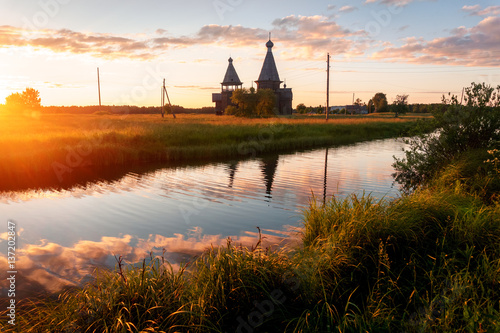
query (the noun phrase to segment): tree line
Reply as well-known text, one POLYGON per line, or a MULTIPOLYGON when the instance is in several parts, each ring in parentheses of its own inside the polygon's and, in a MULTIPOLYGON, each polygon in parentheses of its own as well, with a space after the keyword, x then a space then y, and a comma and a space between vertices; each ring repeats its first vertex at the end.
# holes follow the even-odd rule
MULTIPOLYGON (((38 111, 43 113, 64 114, 92 114, 96 113, 103 114, 161 114, 161 107, 155 107, 120 105, 122 106, 108 105, 100 106, 96 105, 90 106, 42 106, 40 94, 38 90, 31 88, 27 88, 22 92, 13 93, 6 97, 4 108, 9 112, 38 111)), ((177 105, 168 106, 167 113, 184 114, 192 113, 203 114, 212 114, 216 111, 214 107, 193 108, 187 108, 177 105)))

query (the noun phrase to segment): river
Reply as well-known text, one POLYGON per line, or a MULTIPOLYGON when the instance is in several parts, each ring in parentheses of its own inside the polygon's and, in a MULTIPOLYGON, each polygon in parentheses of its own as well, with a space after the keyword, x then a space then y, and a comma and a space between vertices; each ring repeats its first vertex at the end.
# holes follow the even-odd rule
MULTIPOLYGON (((258 235, 257 227, 261 227, 266 246, 279 244, 300 237, 303 210, 307 208, 312 196, 319 202, 332 196, 345 197, 351 194, 370 194, 378 198, 393 198, 399 196, 398 187, 393 181, 393 156, 402 157, 404 144, 400 140, 388 139, 345 146, 279 155, 269 155, 249 160, 221 162, 195 166, 150 168, 146 171, 124 172, 117 176, 104 177, 62 188, 55 187, 0 192, 0 215, 4 221, 4 230, 0 230, 0 267, 7 267, 7 221, 14 222, 17 228, 16 253, 17 286, 19 297, 31 296, 40 291, 56 292, 67 286, 78 285, 87 280, 95 267, 115 267, 116 257, 121 256, 128 263, 138 263, 152 251, 165 256, 175 267, 200 253, 208 246, 224 245, 229 237, 235 242, 250 246, 255 243, 258 235)), ((8 288, 4 278, 7 270, 1 269, 0 297, 6 297, 8 288)))

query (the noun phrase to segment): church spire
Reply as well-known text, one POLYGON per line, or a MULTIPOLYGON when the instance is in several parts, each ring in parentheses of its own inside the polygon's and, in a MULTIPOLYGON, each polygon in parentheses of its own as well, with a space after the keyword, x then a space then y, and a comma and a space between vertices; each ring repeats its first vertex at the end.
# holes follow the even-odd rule
POLYGON ((269 34, 269 40, 266 44, 267 52, 261 72, 257 81, 258 87, 264 87, 269 88, 274 87, 271 89, 278 89, 281 83, 276 65, 272 51, 274 44, 271 40, 271 34, 269 34))
POLYGON ((230 57, 228 60, 229 63, 228 66, 224 79, 222 83, 223 86, 238 86, 243 84, 240 80, 233 64, 233 59, 230 57))

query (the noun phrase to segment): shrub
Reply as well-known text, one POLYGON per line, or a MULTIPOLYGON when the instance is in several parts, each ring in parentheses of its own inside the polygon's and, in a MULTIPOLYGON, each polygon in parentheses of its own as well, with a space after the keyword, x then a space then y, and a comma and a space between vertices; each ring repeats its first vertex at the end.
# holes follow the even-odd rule
POLYGON ((466 96, 466 106, 459 104, 456 95, 448 99, 443 96, 443 107, 433 112, 436 131, 419 135, 409 141, 411 147, 406 151, 404 159, 397 159, 393 165, 397 171, 394 175, 397 182, 403 185, 404 190, 411 191, 420 185, 428 183, 433 176, 457 156, 469 149, 486 149, 494 142, 500 140, 500 86, 495 89, 488 85, 472 83, 471 87, 465 88, 466 96))

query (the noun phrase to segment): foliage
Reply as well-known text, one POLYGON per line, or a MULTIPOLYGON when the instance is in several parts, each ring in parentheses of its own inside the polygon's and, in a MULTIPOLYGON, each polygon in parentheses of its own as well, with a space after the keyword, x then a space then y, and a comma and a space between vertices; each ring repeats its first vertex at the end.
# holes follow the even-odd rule
POLYGON ((406 191, 411 191, 420 185, 425 185, 440 170, 457 156, 469 149, 485 149, 494 142, 500 140, 500 107, 498 101, 498 95, 500 91, 500 86, 495 89, 488 85, 472 83, 471 87, 465 88, 466 98, 466 106, 460 105, 456 96, 447 97, 443 96, 443 108, 433 111, 435 132, 422 134, 408 141, 411 145, 405 153, 405 158, 395 161, 394 166, 396 170, 395 178, 403 186, 406 191))
POLYGON ((32 88, 27 88, 21 93, 14 93, 6 97, 6 106, 12 109, 19 109, 23 108, 32 109, 41 109, 41 100, 40 95, 38 91, 32 88))
POLYGON ((306 105, 302 103, 298 105, 297 105, 296 109, 298 114, 323 114, 326 108, 321 105, 315 107, 313 106, 304 106, 306 105))
POLYGON ((403 114, 407 113, 409 109, 408 106, 408 97, 410 96, 402 94, 404 95, 397 95, 396 99, 394 101, 392 106, 392 110, 395 114, 395 117, 397 117, 401 114, 403 114))
POLYGON ((276 98, 273 90, 269 89, 261 89, 257 91, 253 88, 248 89, 238 89, 233 92, 231 100, 234 105, 229 107, 225 110, 225 114, 246 117, 268 117, 276 115, 276 98))
POLYGON ((302 114, 308 113, 307 112, 307 108, 305 104, 301 103, 302 104, 298 104, 296 108, 297 112, 297 113, 302 114))
POLYGON ((374 112, 387 112, 388 110, 388 104, 386 95, 383 93, 376 93, 372 99, 371 99, 373 103, 375 110, 374 112))
POLYGON ((362 106, 365 105, 360 98, 357 98, 355 102, 354 101, 354 105, 362 106))
POLYGON ((370 99, 367 105, 368 111, 368 113, 373 113, 375 111, 374 102, 373 104, 373 99, 370 99))

